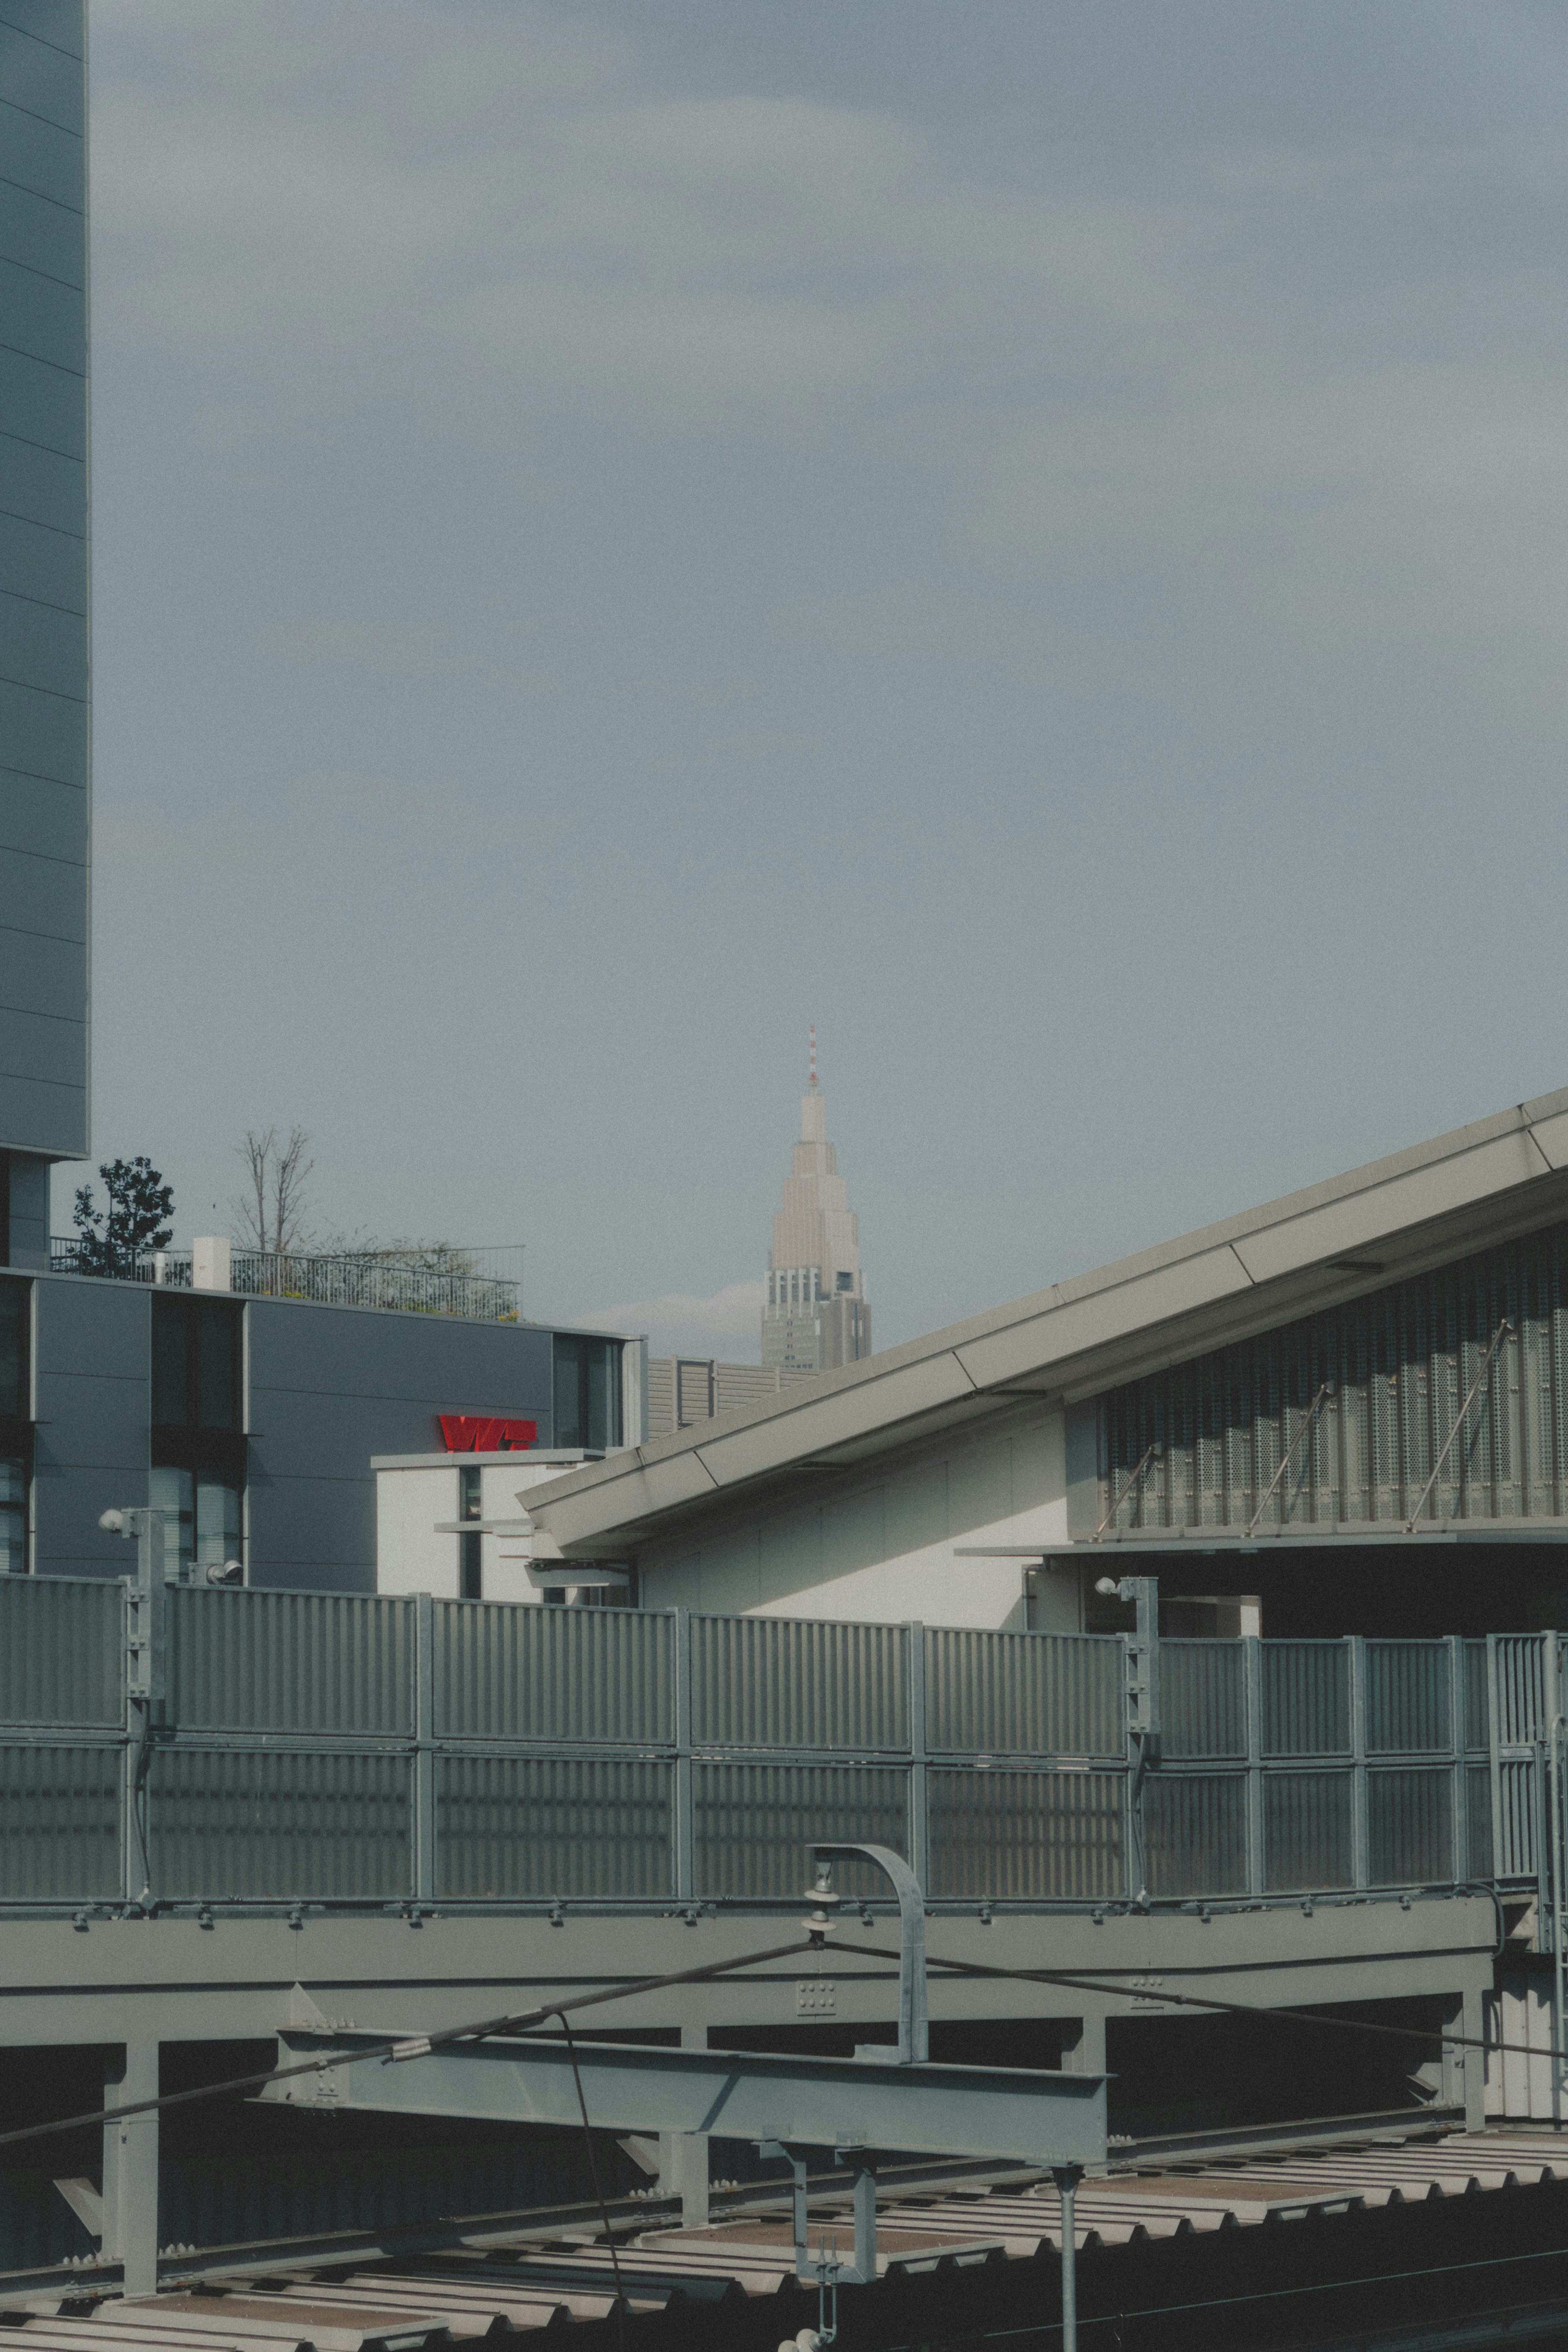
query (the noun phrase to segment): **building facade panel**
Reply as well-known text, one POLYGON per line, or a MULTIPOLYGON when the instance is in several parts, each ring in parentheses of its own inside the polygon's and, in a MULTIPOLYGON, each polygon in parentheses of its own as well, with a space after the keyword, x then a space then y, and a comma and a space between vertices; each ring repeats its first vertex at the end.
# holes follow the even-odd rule
POLYGON ((0 19, 0 100, 30 116, 70 131, 80 140, 85 131, 85 90, 80 46, 68 49, 58 37, 64 28, 57 22, 47 35, 39 24, 0 19))
MULTIPOLYGON (((87 795, 82 786, 23 774, 0 765, 0 848, 75 864, 86 864, 88 849, 87 795)), ((76 988, 75 1009, 86 1009, 86 975, 82 957, 74 953, 56 971, 49 971, 46 983, 51 994, 37 1009, 68 1009, 58 1003, 57 990, 76 988)), ((8 951, 0 943, 0 958, 8 951)))
MULTIPOLYGON (((87 383, 84 374, 41 361, 14 345, 0 342, 0 432, 22 444, 85 466, 87 452, 87 383)), ((83 512, 85 518, 85 470, 83 512)))
POLYGON ((57 281, 81 289, 86 285, 86 238, 84 216, 73 208, 13 182, 0 182, 0 258, 43 274, 57 281))
POLYGON ((22 438, 16 432, 0 432, 0 510, 47 529, 81 536, 86 487, 85 462, 78 457, 68 456, 22 438))
POLYGON ((87 545, 84 538, 65 529, 48 526, 0 511, 0 593, 11 593, 79 615, 87 610, 87 545))
MULTIPOLYGON (((83 1152, 86 1141, 86 1086, 80 1081, 47 1082, 0 1074, 0 1131, 13 1153, 32 1153, 47 1159, 71 1158, 83 1152)), ((0 1052, 6 1025, 5 1013, 0 1011, 0 1052)))
MULTIPOLYGON (((58 1019, 84 1022, 87 1011, 84 975, 78 942, 47 938, 20 929, 0 927, 0 1006, 16 1013, 50 1014, 58 1019)), ((0 770, 0 800, 5 796, 5 772, 0 770)))
POLYGON ((150 1293, 137 1286, 61 1278, 34 1282, 35 1388, 34 1567, 40 1573, 120 1576, 127 1572, 126 1545, 97 1525, 101 1512, 147 1500, 150 1422, 150 1293))
POLYGON ((549 1443, 551 1412, 551 1333, 533 1326, 481 1324, 435 1317, 318 1307, 294 1301, 254 1299, 247 1306, 250 1416, 249 1564, 252 1582, 317 1589, 372 1590, 376 1580, 376 1483, 371 1465, 372 1455, 428 1453, 440 1440, 435 1420, 440 1413, 493 1413, 536 1420, 541 1443, 549 1443))
POLYGON ((83 616, 24 596, 0 592, 0 636, 7 675, 13 682, 50 694, 68 697, 86 693, 87 631, 83 616))

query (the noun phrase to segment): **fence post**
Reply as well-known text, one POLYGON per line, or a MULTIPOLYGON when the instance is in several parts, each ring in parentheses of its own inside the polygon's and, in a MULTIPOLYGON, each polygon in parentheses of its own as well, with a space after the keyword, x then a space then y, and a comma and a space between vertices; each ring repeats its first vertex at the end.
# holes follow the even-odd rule
POLYGON ((674 1832, 675 1895, 688 1902, 695 1896, 694 1773, 692 1750, 693 1732, 693 1664, 692 1612, 681 1606, 674 1611, 674 1832))
POLYGON ((1359 1891, 1370 1884, 1370 1830, 1368 1778, 1366 1756, 1366 1712, 1365 1642, 1363 1636, 1346 1636, 1349 1660, 1349 1706, 1353 1767, 1353 1812, 1352 1816, 1353 1885, 1359 1891))
POLYGON ((1260 1639, 1253 1634, 1243 1641, 1248 1769, 1248 1820, 1247 1887, 1249 1895, 1260 1895, 1264 1892, 1266 1867, 1264 1823, 1263 1704, 1260 1639))
POLYGON ((434 1901, 437 1885, 436 1850, 436 1760, 434 1748, 434 1622, 433 1595, 421 1591, 414 1598, 414 1781, 413 1894, 419 1902, 434 1901))
POLYGON ((149 1787, 152 1733, 165 1717, 168 1683, 167 1633, 168 1606, 165 1564, 165 1512, 161 1506, 124 1511, 120 1531, 137 1541, 136 1576, 125 1580, 123 1677, 125 1745, 121 1785, 121 1892, 128 1903, 151 1893, 152 1871, 149 1787))
POLYGON ((910 1865, 923 1888, 930 1888, 930 1831, 926 1719, 926 1660, 925 1630, 923 1622, 912 1621, 905 1627, 908 1648, 908 1733, 911 1759, 909 1816, 910 1865))
POLYGON ((1468 1798, 1469 1790, 1466 1741, 1466 1699, 1464 1643, 1462 1637, 1452 1635, 1446 1638, 1449 1655, 1450 1736, 1454 1758, 1452 1814, 1451 1862, 1456 1882, 1464 1882, 1470 1875, 1468 1798))

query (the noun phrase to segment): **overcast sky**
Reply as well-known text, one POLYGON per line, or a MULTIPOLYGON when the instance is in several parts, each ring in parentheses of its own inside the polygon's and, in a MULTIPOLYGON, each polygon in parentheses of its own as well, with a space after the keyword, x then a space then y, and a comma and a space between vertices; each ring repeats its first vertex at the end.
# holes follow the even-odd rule
POLYGON ((93 0, 96 1154, 149 1151, 175 1183, 181 1238, 225 1224, 246 1125, 308 1128, 323 1227, 528 1245, 528 1311, 557 1318, 657 1307, 654 1342, 755 1356, 755 1303, 814 1022, 882 1344, 897 1340, 1565 1081, 1568 416, 1563 372, 1568 16, 1560 5, 1445 1, 937 0, 93 0))

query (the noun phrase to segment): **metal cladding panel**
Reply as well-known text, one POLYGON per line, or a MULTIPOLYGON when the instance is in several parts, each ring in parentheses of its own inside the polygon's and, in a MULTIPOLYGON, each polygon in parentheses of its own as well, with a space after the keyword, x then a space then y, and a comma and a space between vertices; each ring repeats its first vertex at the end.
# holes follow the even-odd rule
POLYGON ((1248 1753, 1246 1652, 1236 1641, 1174 1640, 1160 1643, 1160 1687, 1164 1750, 1173 1758, 1242 1758, 1248 1753))
POLYGON ((1371 1640, 1366 1643, 1366 1747, 1372 1754, 1436 1750, 1448 1748, 1451 1738, 1451 1669, 1448 1644, 1438 1642, 1395 1642, 1371 1640))
POLYGON ((119 1728, 122 1719, 120 1673, 121 1589, 118 1583, 58 1578, 11 1577, 0 1579, 0 1722, 15 1725, 66 1724, 119 1728))
POLYGON ((148 1773, 152 1889, 161 1898, 396 1899, 410 1894, 411 1765, 407 1757, 382 1753, 317 1754, 230 1750, 156 1750, 148 1773))
POLYGON ((1124 1884, 1123 1787, 1120 1775, 1099 1772, 1041 1772, 971 1769, 936 1769, 930 1774, 930 1891, 935 1896, 1103 1900, 1121 1894, 1124 1884))
POLYGON ((1264 1783, 1265 1886, 1271 1892, 1343 1888, 1354 1884, 1352 1822, 1354 1775, 1346 1771, 1288 1771, 1269 1775, 1264 1783))
POLYGON ((445 1757, 438 1764, 438 1891, 447 1898, 660 1897, 673 1894, 673 1766, 645 1760, 557 1758, 498 1758, 445 1757))
POLYGON ((927 1745, 933 1751, 1120 1757, 1124 1750, 1123 1653, 1120 1638, 1102 1635, 1017 1634, 931 1627, 926 1633, 927 1745))
POLYGON ((519 1607, 513 1603, 435 1602, 435 1732, 441 1738, 519 1738, 644 1744, 667 1742, 674 1738, 674 1621, 669 1615, 622 1610, 519 1607))
POLYGON ((120 1893, 120 1828, 121 1759, 120 1748, 34 1745, 0 1748, 0 1898, 7 1902, 113 1898, 120 1893))
POLYGON ((1490 1771, 1486 1766, 1469 1766, 1465 1772, 1465 1797, 1467 1805, 1469 1843, 1468 1869, 1470 1879, 1486 1879, 1493 1874, 1493 1835, 1490 1771))
POLYGON ((1262 1749, 1266 1757, 1322 1755, 1350 1752, 1350 1653, 1343 1642, 1266 1642, 1261 1644, 1263 1708, 1262 1749))
POLYGON ((756 1617, 695 1616, 692 1621, 692 1737, 697 1746, 821 1748, 857 1750, 908 1751, 909 1633, 905 1626, 756 1617))
POLYGON ((1150 1893, 1158 1897, 1191 1895, 1215 1895, 1243 1891, 1247 1883, 1247 1787, 1245 1776, 1182 1774, 1153 1775, 1144 1789, 1145 1844, 1150 1893))
POLYGON ((1568 1385, 1563 1377, 1563 1263, 1568 1227, 1561 1223, 1115 1389, 1099 1399, 1099 1514, 1121 1528, 1334 1526, 1563 1515, 1568 1511, 1568 1385))
POLYGON ((1453 1877, 1453 1774, 1443 1769, 1404 1768, 1376 1769, 1368 1774, 1369 1880, 1375 1886, 1450 1881, 1453 1877))
POLYGON ((1537 1871, 1536 1830, 1536 1777, 1533 1759, 1503 1759, 1497 1765, 1497 1849, 1492 1857, 1495 1875, 1503 1881, 1534 1877, 1537 1871))
MULTIPOLYGON (((907 1856, 908 1771, 893 1766, 747 1764, 727 1762, 698 1763, 693 1767, 695 1887, 698 1896, 798 1897, 810 1884, 808 1849, 811 1840, 882 1843, 907 1856)), ((836 1864, 835 1884, 847 1897, 887 1896, 887 1883, 871 1864, 836 1864)))
POLYGON ((185 1730, 259 1730, 394 1737, 413 1730, 413 1604, 410 1600, 330 1593, 273 1592, 183 1587, 170 1592, 171 1647, 170 1699, 174 1720, 185 1730))
POLYGON ((1464 1701, 1465 1705, 1464 1744, 1467 1748, 1484 1748, 1488 1746, 1490 1713, 1487 1661, 1487 1645, 1484 1640, 1469 1640, 1463 1645, 1464 1701))
POLYGON ((1549 1717, 1546 1694, 1547 1659, 1544 1637, 1532 1635, 1498 1635, 1493 1637, 1496 1679, 1494 1697, 1497 1711, 1496 1738, 1504 1746, 1543 1740, 1548 1735, 1549 1717))

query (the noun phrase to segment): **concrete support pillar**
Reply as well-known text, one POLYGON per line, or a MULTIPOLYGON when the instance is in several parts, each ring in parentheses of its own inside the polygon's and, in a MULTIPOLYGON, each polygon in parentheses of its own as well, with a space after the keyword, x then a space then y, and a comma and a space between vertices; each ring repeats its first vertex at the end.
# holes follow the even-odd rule
MULTIPOLYGON (((709 2136, 665 2132, 659 2135, 660 2160, 659 2188, 664 2195, 680 2197, 683 2228, 705 2228, 709 2221, 709 2136)), ((706 2051, 707 2028, 684 2025, 681 2030, 681 2048, 706 2051)))
MULTIPOLYGON (((118 2258, 124 2265, 124 2291, 129 2296, 156 2292, 159 2215, 159 2114, 155 2111, 104 2124, 102 2169, 104 2215, 103 2251, 105 2258, 118 2258)), ((159 2095, 159 2044, 153 2041, 130 2043, 105 2068, 105 2107, 110 2108, 159 2095)))

